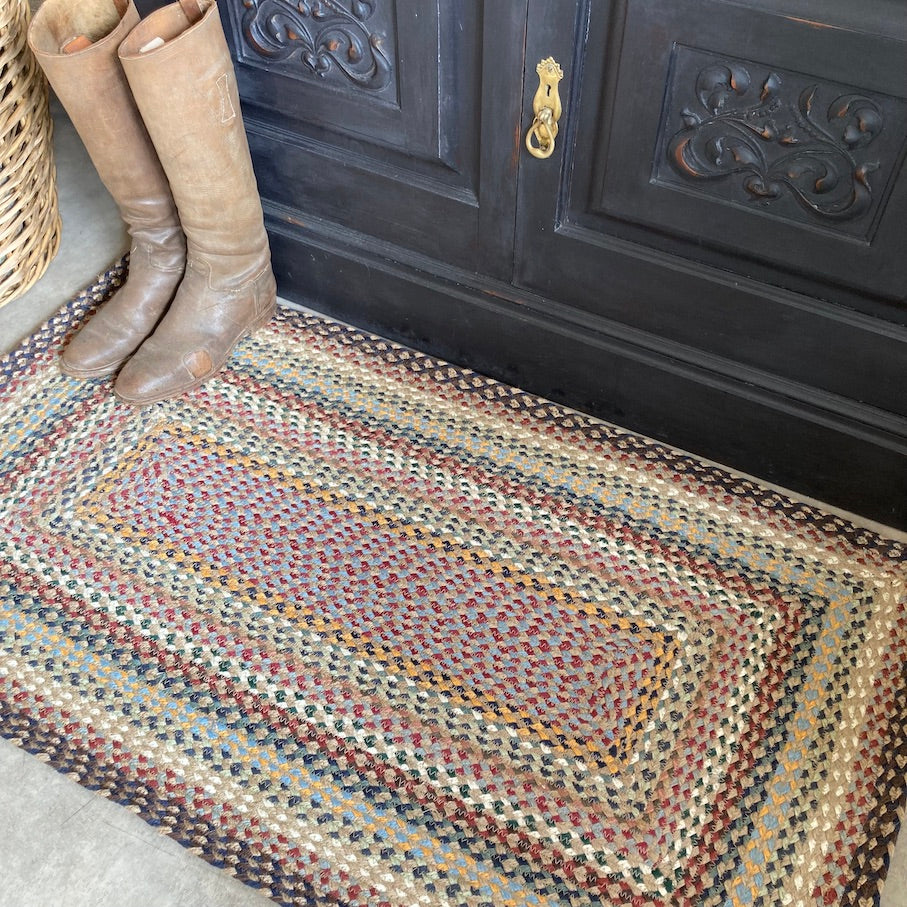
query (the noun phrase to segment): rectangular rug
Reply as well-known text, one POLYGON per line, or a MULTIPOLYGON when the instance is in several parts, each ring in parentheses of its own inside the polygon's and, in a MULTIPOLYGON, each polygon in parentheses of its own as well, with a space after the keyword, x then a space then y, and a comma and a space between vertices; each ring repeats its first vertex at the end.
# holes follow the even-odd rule
POLYGON ((0 733, 90 788, 126 805, 203 857, 283 904, 482 907, 552 905, 849 905, 877 903, 904 804, 907 757, 907 572, 904 546, 694 458, 460 368, 320 318, 288 311, 239 347, 224 373, 190 396, 138 410, 115 401, 108 380, 83 382, 60 376, 55 359, 68 334, 123 281, 123 261, 0 363, 0 733))

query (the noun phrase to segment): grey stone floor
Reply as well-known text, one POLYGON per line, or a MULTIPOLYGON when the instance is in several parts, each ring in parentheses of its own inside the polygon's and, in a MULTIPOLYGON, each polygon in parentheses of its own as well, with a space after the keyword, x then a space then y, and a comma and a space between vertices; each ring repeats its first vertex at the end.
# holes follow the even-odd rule
MULTIPOLYGON (((157 832, 132 813, 89 792, 0 737, 0 907, 253 907, 269 903, 262 895, 213 868, 157 832)), ((55 141, 63 232, 62 248, 42 279, 25 295, 0 310, 0 353, 11 348, 120 255, 127 247, 126 235, 110 197, 99 182, 79 140, 62 112, 55 107, 55 141)), ((901 843, 897 848, 880 907, 907 907, 907 844, 901 843)), ((876 526, 885 534, 902 535, 876 526)))

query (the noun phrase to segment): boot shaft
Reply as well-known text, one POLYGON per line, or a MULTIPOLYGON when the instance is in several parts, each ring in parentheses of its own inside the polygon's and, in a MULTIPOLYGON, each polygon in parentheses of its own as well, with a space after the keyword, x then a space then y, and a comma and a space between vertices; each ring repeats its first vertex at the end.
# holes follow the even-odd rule
POLYGON ((119 56, 131 89, 170 182, 188 244, 190 267, 207 268, 212 286, 239 286, 262 271, 270 260, 260 200, 243 123, 231 56, 224 35, 217 6, 212 0, 184 0, 187 8, 198 13, 190 18, 180 3, 173 3, 152 13, 131 31, 119 47, 119 56))
POLYGON ((141 20, 133 0, 46 0, 33 17, 28 36, 30 47, 83 142, 104 184, 116 202, 131 234, 140 243, 143 233, 155 231, 154 242, 161 235, 178 231, 179 222, 165 175, 134 100, 117 55, 118 45, 141 20))

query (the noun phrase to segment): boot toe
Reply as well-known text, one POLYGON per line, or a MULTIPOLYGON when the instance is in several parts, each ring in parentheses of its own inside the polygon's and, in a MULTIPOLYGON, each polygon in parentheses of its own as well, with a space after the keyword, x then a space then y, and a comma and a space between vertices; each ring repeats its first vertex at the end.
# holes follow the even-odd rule
POLYGON ((59 363, 61 372, 71 377, 82 378, 103 377, 115 373, 125 361, 125 357, 117 350, 112 350, 108 344, 93 336, 93 334, 84 329, 70 341, 61 353, 59 363))
POLYGON ((162 362, 153 363, 151 367, 141 362, 137 357, 133 357, 120 372, 114 385, 114 393, 121 401, 138 406, 148 405, 171 397, 181 392, 183 383, 180 375, 176 374, 162 362))
POLYGON ((147 343, 124 367, 118 376, 114 388, 115 395, 124 402, 134 405, 147 405, 176 397, 196 387, 217 371, 218 367, 204 350, 182 355, 159 353, 147 348, 147 343))

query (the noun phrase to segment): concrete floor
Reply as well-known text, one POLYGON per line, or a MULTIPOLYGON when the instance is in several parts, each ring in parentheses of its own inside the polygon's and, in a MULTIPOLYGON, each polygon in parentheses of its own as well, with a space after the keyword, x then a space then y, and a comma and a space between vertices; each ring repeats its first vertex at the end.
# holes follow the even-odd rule
MULTIPOLYGON (((97 797, 0 737, 0 907, 226 907, 253 907, 269 903, 263 896, 203 862, 123 808, 97 797)), ((0 354, 13 347, 66 301, 87 285, 127 248, 127 238, 118 215, 64 113, 54 106, 55 140, 63 236, 60 252, 41 280, 25 295, 0 310, 0 354)), ((907 907, 907 842, 898 846, 880 907, 907 907)), ((905 537, 899 533, 881 528, 882 533, 905 537)))

